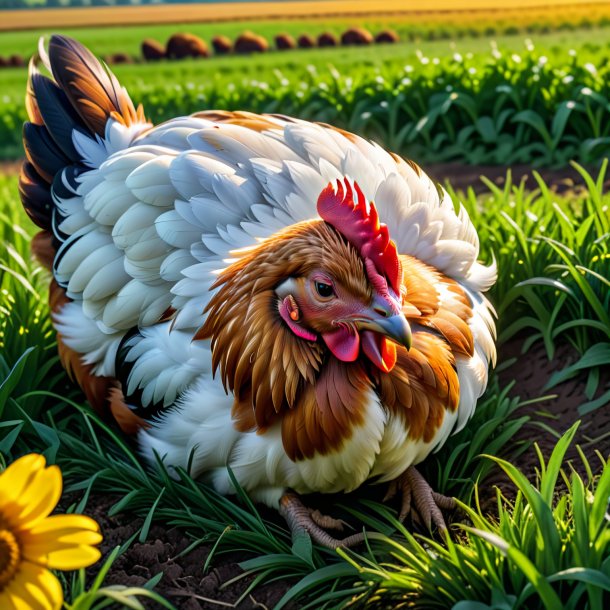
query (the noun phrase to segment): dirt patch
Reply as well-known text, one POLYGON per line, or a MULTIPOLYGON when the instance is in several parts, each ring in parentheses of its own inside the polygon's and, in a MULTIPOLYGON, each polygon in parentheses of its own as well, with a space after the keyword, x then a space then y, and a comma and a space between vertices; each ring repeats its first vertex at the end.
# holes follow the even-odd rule
MULTIPOLYGON (((569 346, 565 345, 558 348, 553 359, 549 361, 543 345, 538 343, 526 353, 522 353, 523 339, 517 339, 499 347, 499 361, 507 363, 512 360, 511 365, 500 371, 499 376, 502 388, 512 381, 516 382, 509 394, 520 397, 523 402, 546 396, 551 397, 520 408, 518 415, 530 415, 531 421, 525 424, 512 441, 513 446, 517 448, 525 443, 530 445, 526 451, 516 456, 510 456, 511 460, 531 481, 535 481, 539 467, 539 460, 533 445, 534 440, 538 445, 544 457, 548 459, 559 437, 577 420, 581 421, 574 440, 567 452, 566 459, 584 480, 588 480, 586 468, 577 450, 578 445, 588 461, 594 475, 599 474, 603 466, 598 453, 605 459, 610 458, 610 402, 585 415, 580 415, 578 408, 589 399, 585 395, 587 377, 583 374, 545 391, 543 389, 552 374, 575 362, 579 355, 569 346)), ((498 485, 507 497, 514 498, 515 488, 501 471, 496 471, 490 478, 489 485, 498 485)), ((595 397, 599 396, 610 389, 610 371, 603 370, 595 397)), ((568 475, 571 470, 564 468, 568 475)))
MULTIPOLYGON (((488 192, 489 188, 481 179, 483 175, 494 184, 501 188, 505 186, 507 170, 511 170, 513 184, 519 185, 524 179, 526 189, 533 190, 538 188, 538 184, 533 174, 534 169, 539 173, 551 191, 561 194, 567 194, 571 192, 579 194, 586 190, 586 184, 582 177, 575 168, 569 166, 558 169, 540 168, 533 168, 528 165, 517 165, 510 167, 491 165, 469 165, 460 163, 424 164, 423 169, 434 179, 442 184, 448 181, 455 191, 465 191, 470 187, 478 194, 488 192)), ((595 178, 598 172, 595 168, 586 168, 595 178)), ((610 188, 610 175, 604 183, 604 189, 610 188)))
MULTIPOLYGON (((574 460, 574 466, 583 474, 575 445, 579 445, 592 466, 599 467, 599 460, 595 453, 596 449, 605 457, 610 456, 610 403, 584 415, 579 415, 578 408, 589 399, 585 396, 586 375, 581 375, 543 392, 543 387, 552 374, 575 362, 578 358, 577 353, 569 346, 565 345, 558 348, 553 360, 549 361, 544 347, 540 344, 522 354, 522 342, 517 340, 502 346, 499 351, 500 358, 505 362, 514 359, 514 363, 499 373, 502 386, 513 380, 517 381, 511 392, 525 400, 533 399, 542 395, 554 395, 553 398, 524 407, 520 413, 529 413, 534 421, 543 421, 547 426, 558 434, 562 434, 577 420, 581 420, 574 442, 568 453, 568 458, 574 460)), ((532 423, 523 427, 517 438, 534 438, 540 446, 544 455, 549 455, 556 441, 552 433, 532 423)), ((599 396, 610 389, 610 371, 603 370, 596 394, 599 396)), ((519 459, 521 467, 527 470, 530 465, 528 453, 519 459)))
MULTIPOLYGON (((163 577, 154 590, 182 610, 218 610, 224 608, 237 608, 241 610, 262 610, 273 607, 296 581, 289 579, 257 587, 253 592, 243 595, 255 577, 249 575, 227 586, 228 582, 244 573, 237 564, 246 558, 236 553, 216 555, 206 571, 205 564, 215 541, 211 540, 209 544, 202 544, 185 553, 194 540, 186 532, 171 526, 153 525, 149 532, 148 540, 143 543, 136 542, 114 562, 104 584, 140 587, 157 574, 163 573, 163 577)), ((124 514, 113 517, 108 516, 109 508, 120 498, 104 496, 93 496, 88 504, 87 513, 98 521, 104 535, 102 550, 104 557, 140 530, 143 519, 133 519, 124 514)), ((161 608, 154 602, 140 597, 141 602, 148 608, 161 608)), ((101 562, 89 570, 92 578, 97 572, 101 562)), ((295 606, 287 605, 289 610, 295 606)))

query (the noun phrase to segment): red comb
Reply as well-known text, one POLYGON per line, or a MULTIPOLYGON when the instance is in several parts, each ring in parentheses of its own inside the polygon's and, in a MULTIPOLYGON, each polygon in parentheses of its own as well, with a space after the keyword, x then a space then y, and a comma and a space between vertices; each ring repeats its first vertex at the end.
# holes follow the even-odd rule
POLYGON ((330 224, 360 251, 362 258, 371 260, 379 274, 386 277, 390 286, 396 295, 400 295, 400 289, 402 277, 402 270, 395 243, 390 239, 387 226, 379 221, 378 213, 373 202, 367 204, 366 199, 359 186, 355 181, 352 186, 346 178, 336 182, 336 190, 331 182, 321 193, 318 199, 317 206, 318 213, 323 220, 330 224))

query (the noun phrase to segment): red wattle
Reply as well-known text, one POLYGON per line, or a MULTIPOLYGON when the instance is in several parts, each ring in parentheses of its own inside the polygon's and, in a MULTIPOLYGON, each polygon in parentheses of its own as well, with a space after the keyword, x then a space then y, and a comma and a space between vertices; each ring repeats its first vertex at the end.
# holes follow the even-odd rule
POLYGON ((360 338, 358 333, 353 333, 345 328, 341 328, 333 332, 322 334, 322 338, 335 357, 344 362, 352 362, 356 360, 359 354, 360 342, 360 338))

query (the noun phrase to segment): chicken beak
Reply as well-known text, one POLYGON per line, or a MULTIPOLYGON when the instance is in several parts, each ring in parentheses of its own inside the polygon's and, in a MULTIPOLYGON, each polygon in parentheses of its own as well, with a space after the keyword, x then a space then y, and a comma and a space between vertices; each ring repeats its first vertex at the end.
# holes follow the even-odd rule
POLYGON ((410 349, 412 342, 412 333, 410 325, 403 314, 397 314, 386 318, 370 319, 358 321, 356 325, 359 329, 368 330, 383 336, 398 344, 410 349))

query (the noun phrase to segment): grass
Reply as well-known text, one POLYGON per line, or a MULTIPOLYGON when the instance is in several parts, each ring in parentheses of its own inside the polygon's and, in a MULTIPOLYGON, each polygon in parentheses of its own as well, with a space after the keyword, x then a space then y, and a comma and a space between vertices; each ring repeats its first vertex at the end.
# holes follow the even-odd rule
MULTIPOLYGON (((300 607, 331 608, 350 599, 371 599, 383 607, 414 596, 434 607, 449 607, 449 602, 471 600, 457 610, 509 607, 540 607, 560 600, 570 608, 601 608, 610 574, 607 554, 609 535, 600 512, 610 475, 607 464, 596 490, 574 474, 568 481, 568 493, 553 503, 559 463, 571 436, 562 440, 548 465, 541 464, 540 492, 535 491, 501 456, 517 450, 511 442, 527 418, 519 416, 520 401, 493 379, 470 424, 427 461, 425 468, 429 480, 440 491, 458 496, 475 529, 464 528, 446 547, 431 539, 414 537, 396 522, 394 510, 379 504, 381 489, 371 487, 345 499, 337 509, 369 531, 369 554, 340 556, 311 544, 308 538, 292 541, 282 522, 263 518, 246 497, 224 498, 180 471, 177 478, 160 466, 146 470, 133 447, 87 408, 58 365, 45 295, 48 276, 29 258, 28 245, 33 228, 18 204, 15 175, 0 177, 0 345, 0 452, 9 460, 27 451, 39 451, 63 469, 66 490, 82 494, 75 510, 84 510, 92 494, 111 494, 119 497, 110 514, 132 513, 145 519, 137 539, 145 540, 153 521, 180 527, 193 537, 193 546, 208 540, 217 541, 206 568, 218 553, 240 550, 244 558, 242 568, 258 582, 290 578, 297 581, 277 607, 296 599, 300 607), (476 481, 483 481, 496 460, 522 490, 513 503, 498 497, 498 519, 489 518, 478 506, 476 481), (556 546, 539 548, 542 534, 556 546), (452 574, 450 590, 436 586, 452 574), (569 553, 557 554, 556 545, 569 545, 569 553), (495 459, 479 460, 481 452, 495 459)), ((489 193, 477 199, 471 191, 464 202, 479 231, 485 259, 497 258, 501 276, 492 298, 502 314, 500 327, 505 340, 529 324, 551 350, 566 340, 579 350, 594 382, 597 370, 610 359, 587 359, 592 347, 610 344, 607 322, 597 303, 608 303, 608 214, 608 196, 602 193, 603 172, 596 180, 584 173, 591 192, 580 198, 556 197, 541 180, 537 192, 529 193, 509 180, 503 191, 489 184, 489 193)), ((74 610, 114 599, 117 605, 141 591, 107 589, 102 572, 94 587, 87 588, 79 575, 65 581, 66 597, 74 610)))
POLYGON ((577 422, 559 440, 547 463, 539 452, 539 477, 535 486, 511 463, 493 456, 485 456, 503 469, 517 489, 516 499, 508 500, 497 490, 497 517, 490 518, 476 501, 474 508, 461 503, 462 510, 467 514, 472 525, 460 525, 461 534, 455 541, 447 536, 445 545, 424 536, 415 536, 400 527, 404 541, 385 540, 392 549, 392 562, 385 561, 372 552, 367 556, 346 551, 339 551, 370 585, 360 599, 375 608, 452 608, 456 610, 544 609, 549 610, 603 610, 610 600, 610 517, 608 513, 610 492, 610 461, 599 455, 603 468, 598 478, 593 476, 590 464, 582 457, 589 476, 589 484, 575 471, 562 470, 564 457, 578 426, 577 422))
POLYGON ((546 386, 545 391, 587 369, 590 373, 586 393, 589 401, 580 406, 581 414, 607 404, 610 399, 610 391, 594 398, 598 385, 600 370, 610 364, 610 217, 610 196, 602 191, 608 165, 606 160, 596 178, 591 177, 582 167, 575 165, 589 188, 581 197, 561 197, 549 190, 539 175, 535 175, 539 187, 533 191, 526 191, 523 183, 514 185, 509 175, 503 190, 486 180, 490 193, 479 202, 471 190, 465 204, 478 231, 481 242, 495 257, 500 271, 498 281, 490 293, 499 315, 499 339, 502 343, 525 331, 529 336, 523 348, 526 352, 535 341, 543 341, 549 360, 553 358, 558 345, 569 343, 581 357, 577 362, 554 375, 546 386))

